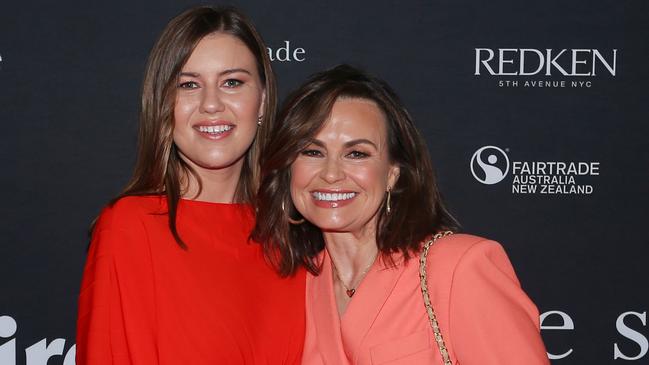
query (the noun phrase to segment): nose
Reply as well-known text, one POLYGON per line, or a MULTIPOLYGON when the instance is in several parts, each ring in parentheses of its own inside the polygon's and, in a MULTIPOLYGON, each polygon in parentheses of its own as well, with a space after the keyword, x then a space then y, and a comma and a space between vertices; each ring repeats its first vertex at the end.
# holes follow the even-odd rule
POLYGON ((343 167, 342 162, 337 159, 332 157, 328 157, 325 162, 325 164, 321 172, 322 179, 328 183, 334 183, 343 179, 344 179, 345 175, 343 167))
POLYGON ((224 104, 218 89, 216 88, 205 87, 203 90, 203 93, 201 101, 201 112, 211 114, 219 112, 224 110, 224 104))

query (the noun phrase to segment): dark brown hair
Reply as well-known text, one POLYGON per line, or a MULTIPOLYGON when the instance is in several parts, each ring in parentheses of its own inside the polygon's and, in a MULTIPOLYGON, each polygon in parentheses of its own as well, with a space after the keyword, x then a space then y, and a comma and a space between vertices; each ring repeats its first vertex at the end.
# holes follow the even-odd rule
POLYGON ((236 37, 246 45, 256 59, 259 76, 264 85, 266 97, 262 123, 258 130, 256 138, 246 155, 238 185, 234 196, 237 202, 251 203, 258 186, 259 167, 258 162, 260 144, 268 138, 269 132, 273 127, 276 110, 276 85, 269 58, 263 40, 249 19, 233 7, 220 7, 202 6, 190 9, 172 19, 167 25, 150 53, 144 76, 142 92, 137 157, 133 176, 121 194, 112 201, 113 203, 122 197, 137 195, 167 195, 169 227, 176 241, 181 247, 187 248, 176 227, 176 218, 178 202, 182 194, 181 179, 191 173, 198 182, 200 191, 202 184, 200 178, 192 168, 180 158, 173 140, 173 115, 177 80, 182 68, 201 39, 216 32, 222 32, 236 37))
POLYGON ((373 101, 384 113, 387 125, 388 154, 391 161, 399 166, 399 177, 391 192, 391 214, 386 214, 384 200, 378 214, 376 241, 384 260, 394 264, 391 258, 393 253, 402 253, 407 261, 412 253, 419 251, 421 241, 431 234, 441 230, 456 229, 457 223, 444 207, 437 185, 428 151, 423 139, 395 92, 383 81, 348 65, 342 65, 314 75, 288 97, 281 109, 278 119, 279 126, 273 133, 261 157, 261 183, 257 198, 257 223, 251 238, 262 243, 266 256, 282 275, 290 275, 301 265, 317 276, 320 268, 315 258, 324 247, 322 232, 307 220, 301 224, 290 224, 289 219, 300 219, 290 197, 290 169, 298 154, 308 145, 325 123, 335 102, 340 98, 358 98, 373 101))

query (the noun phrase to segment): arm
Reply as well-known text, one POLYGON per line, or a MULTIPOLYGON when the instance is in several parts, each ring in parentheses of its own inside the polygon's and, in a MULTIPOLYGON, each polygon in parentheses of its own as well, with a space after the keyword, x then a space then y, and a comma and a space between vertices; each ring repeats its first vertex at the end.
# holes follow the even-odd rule
POLYGON ((510 364, 542 365, 550 364, 540 335, 538 310, 521 288, 512 266, 502 247, 494 241, 480 241, 469 248, 459 261, 453 275, 450 297, 450 334, 453 339, 454 351, 457 357, 456 361, 464 365, 503 365, 510 364))
POLYGON ((79 299, 79 307, 77 323, 77 348, 76 361, 77 365, 130 364, 157 364, 155 304, 152 265, 147 236, 141 220, 125 212, 118 212, 115 206, 104 211, 94 231, 84 272, 79 299))

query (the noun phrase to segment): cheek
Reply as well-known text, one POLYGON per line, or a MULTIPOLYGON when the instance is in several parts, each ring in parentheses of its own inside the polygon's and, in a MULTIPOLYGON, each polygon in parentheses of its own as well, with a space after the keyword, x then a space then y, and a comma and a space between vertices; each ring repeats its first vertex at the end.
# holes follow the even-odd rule
POLYGON ((257 120, 257 115, 259 108, 261 104, 261 93, 257 92, 252 92, 242 95, 230 97, 228 101, 230 108, 235 114, 239 116, 239 119, 253 120, 256 124, 257 120))
POLYGON ((194 110, 196 110, 196 102, 191 98, 183 97, 185 98, 177 98, 175 102, 174 109, 174 124, 178 126, 179 125, 183 125, 188 123, 191 116, 194 110))
POLYGON ((304 188, 307 182, 308 168, 298 161, 294 162, 291 168, 291 175, 290 186, 292 192, 296 192, 304 188))
POLYGON ((373 165, 371 166, 357 166, 357 167, 348 169, 348 175, 352 176, 356 183, 369 193, 374 192, 383 192, 387 187, 387 170, 379 166, 373 165))
POLYGON ((298 159, 293 164, 291 168, 291 178, 290 183, 291 195, 296 203, 303 198, 304 193, 308 193, 308 185, 312 180, 316 169, 312 166, 308 164, 303 162, 298 159))

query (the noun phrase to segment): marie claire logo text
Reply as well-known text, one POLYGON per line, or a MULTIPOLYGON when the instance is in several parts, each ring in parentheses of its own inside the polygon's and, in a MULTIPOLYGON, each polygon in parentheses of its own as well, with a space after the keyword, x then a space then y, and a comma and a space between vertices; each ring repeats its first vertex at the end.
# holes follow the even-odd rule
POLYGON ((588 195, 593 193, 594 189, 592 178, 600 175, 600 162, 594 161, 510 161, 507 151, 495 146, 488 145, 481 147, 475 151, 470 160, 470 169, 474 178, 482 184, 493 185, 504 181, 511 169, 511 194, 542 194, 565 195, 588 195))
MULTIPOLYGON (((618 315, 615 322, 616 336, 612 346, 612 360, 622 359, 627 361, 644 360, 649 350, 649 341, 643 331, 646 331, 647 323, 647 311, 628 311, 618 315)), ((76 345, 72 345, 64 356, 65 339, 57 338, 48 343, 47 339, 43 339, 25 349, 25 365, 37 365, 50 364, 75 365, 76 345)), ((7 315, 1 315, 0 320, 0 344, 0 365, 17 365, 17 342, 15 336, 18 327, 15 319, 7 315)), ((554 331, 572 331, 576 330, 575 320, 565 311, 551 310, 540 314, 540 327, 544 336, 551 336, 554 331)), ((552 360, 559 360, 572 356, 575 350, 571 347, 570 343, 566 343, 562 348, 547 348, 547 357, 552 360)))
POLYGON ((604 50, 580 48, 568 49, 504 48, 493 49, 488 48, 475 48, 475 65, 474 76, 480 76, 497 77, 498 87, 554 88, 575 88, 592 87, 594 78, 604 75, 615 77, 617 73, 617 63, 618 49, 604 50))
MULTIPOLYGON (((68 365, 75 365, 76 345, 72 344, 64 355, 66 340, 62 338, 57 338, 48 342, 46 337, 24 349, 25 357, 25 365, 36 365, 51 364, 55 361, 48 362, 51 357, 62 357, 62 361, 57 359, 57 364, 68 365)), ((17 340, 15 337, 18 327, 16 320, 12 317, 8 315, 0 315, 0 339, 10 339, 0 343, 0 365, 17 365, 17 340)))
MULTIPOLYGON (((647 310, 641 311, 629 311, 619 314, 615 321, 615 328, 617 332, 616 339, 612 347, 612 360, 622 359, 627 361, 644 360, 649 350, 649 341, 646 335, 641 332, 647 328, 647 310)), ((545 312, 540 315, 540 327, 544 336, 550 336, 549 332, 560 331, 571 331, 576 330, 575 323, 570 315, 563 311, 554 310, 545 312)), ((574 350, 567 342, 563 348, 547 348, 547 355, 550 360, 558 360, 566 358, 572 355, 574 350)), ((645 364, 646 360, 641 362, 645 364)))

